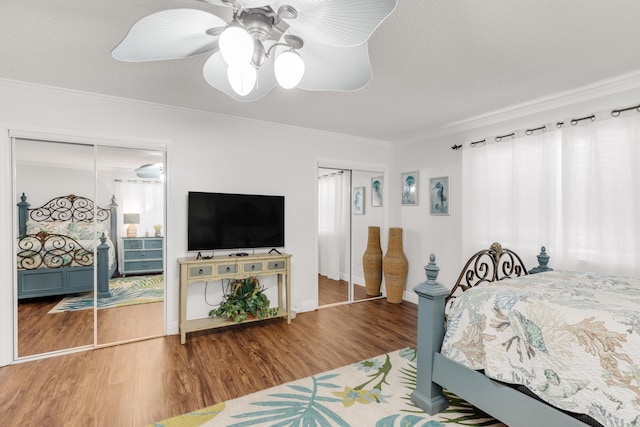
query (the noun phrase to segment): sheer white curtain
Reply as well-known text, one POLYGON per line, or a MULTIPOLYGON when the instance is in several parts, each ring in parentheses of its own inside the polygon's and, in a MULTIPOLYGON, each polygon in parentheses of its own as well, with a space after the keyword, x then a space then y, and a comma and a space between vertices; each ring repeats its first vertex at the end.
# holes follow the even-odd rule
POLYGON ((318 217, 319 273, 331 279, 340 280, 341 266, 344 255, 344 241, 346 212, 349 208, 348 200, 345 202, 345 191, 350 187, 345 174, 334 173, 326 176, 320 177, 318 181, 318 204, 319 208, 318 217))
POLYGON ((573 126, 463 150, 463 253, 470 253, 487 247, 494 240, 523 254, 538 253, 541 245, 548 246, 555 269, 575 269, 640 276, 640 172, 640 115, 597 121, 592 124, 573 126))
POLYGON ((564 244, 563 259, 569 269, 589 269, 601 266, 600 270, 636 276, 640 274, 640 114, 597 122, 586 126, 570 127, 564 130, 563 139, 563 191, 565 203, 563 214, 564 226, 564 244))

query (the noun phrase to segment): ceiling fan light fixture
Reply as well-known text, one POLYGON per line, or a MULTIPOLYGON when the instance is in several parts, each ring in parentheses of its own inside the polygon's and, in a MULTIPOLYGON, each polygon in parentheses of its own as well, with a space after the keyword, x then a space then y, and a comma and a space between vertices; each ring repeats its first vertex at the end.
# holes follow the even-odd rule
POLYGON ((253 66, 247 63, 243 65, 230 65, 227 70, 227 77, 230 85, 237 94, 241 96, 246 96, 252 91, 255 86, 257 79, 257 71, 253 66))
POLYGON ((252 58, 254 50, 254 41, 250 34, 236 21, 232 21, 220 35, 219 42, 220 53, 225 61, 230 67, 243 64, 249 64, 252 58))
POLYGON ((293 50, 287 50, 276 57, 274 65, 275 76, 280 86, 286 89, 290 89, 296 87, 300 82, 304 76, 305 68, 304 62, 298 53, 293 50))
POLYGON ((217 7, 232 8, 232 19, 224 12, 224 18, 200 9, 171 9, 154 13, 137 21, 112 53, 114 59, 127 62, 152 61, 186 58, 206 53, 212 53, 203 68, 203 75, 208 84, 237 101, 248 102, 258 100, 279 84, 284 88, 296 87, 309 91, 353 91, 365 87, 372 75, 368 49, 368 39, 380 25, 396 8, 399 0, 199 0, 217 7))

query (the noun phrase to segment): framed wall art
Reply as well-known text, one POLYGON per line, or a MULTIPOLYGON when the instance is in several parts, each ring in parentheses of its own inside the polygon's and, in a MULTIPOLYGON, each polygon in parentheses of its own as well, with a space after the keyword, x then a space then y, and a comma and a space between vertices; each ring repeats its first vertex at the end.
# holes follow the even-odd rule
POLYGON ((378 177, 371 178, 371 207, 383 207, 383 191, 384 179, 383 175, 378 177))
POLYGON ((402 206, 418 206, 418 171, 414 171, 412 172, 406 172, 402 173, 402 206))
POLYGON ((353 215, 363 215, 365 210, 365 187, 364 186, 360 187, 354 187, 353 192, 353 215))
POLYGON ((449 177, 438 177, 436 178, 430 178, 429 182, 430 184, 429 188, 430 196, 430 215, 449 215, 450 211, 449 197, 450 183, 449 177))

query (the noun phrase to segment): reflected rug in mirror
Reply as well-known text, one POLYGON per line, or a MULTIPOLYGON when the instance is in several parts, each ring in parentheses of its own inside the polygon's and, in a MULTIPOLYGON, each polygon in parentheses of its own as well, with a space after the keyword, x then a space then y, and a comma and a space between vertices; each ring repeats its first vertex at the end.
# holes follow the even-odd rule
MULTIPOLYGON (((159 275, 137 276, 122 277, 110 280, 109 288, 112 296, 105 298, 98 298, 97 303, 98 309, 107 308, 118 307, 164 301, 164 274, 159 275)), ((54 308, 49 311, 49 314, 77 310, 89 309, 93 307, 93 293, 89 293, 83 295, 69 296, 62 299, 54 308)))
POLYGON ((346 427, 375 426, 390 427, 394 426, 443 427, 453 425, 506 427, 453 394, 447 394, 451 407, 432 417, 414 406, 409 397, 416 386, 416 349, 406 348, 351 365, 302 379, 158 422, 147 427, 260 426, 335 426, 346 427))

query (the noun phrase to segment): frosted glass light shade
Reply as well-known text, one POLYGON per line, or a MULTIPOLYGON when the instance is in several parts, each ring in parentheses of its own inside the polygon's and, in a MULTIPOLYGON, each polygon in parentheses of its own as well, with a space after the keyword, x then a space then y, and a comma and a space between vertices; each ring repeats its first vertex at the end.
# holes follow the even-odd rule
POLYGON ((250 34, 245 29, 238 25, 231 24, 225 29, 219 37, 219 47, 223 58, 229 66, 234 66, 244 64, 249 64, 252 58, 254 49, 254 41, 250 34))
POLYGON ((229 66, 227 72, 227 77, 232 88, 239 96, 244 96, 250 93, 255 86, 257 78, 257 71, 253 66, 248 63, 244 65, 229 66))
POLYGON ((290 50, 282 53, 275 59, 275 63, 274 65, 276 78, 280 86, 286 89, 292 88, 298 85, 304 76, 305 70, 305 66, 304 62, 298 53, 290 50))

